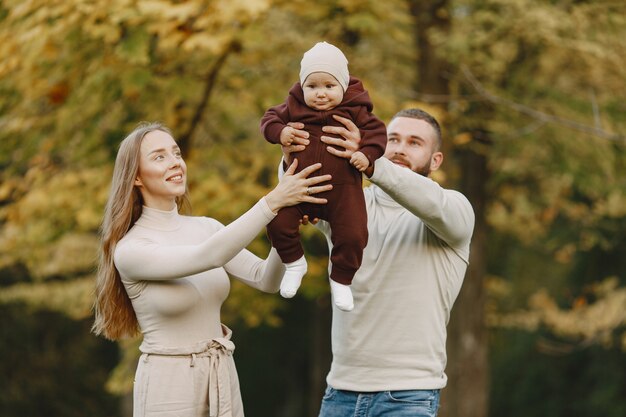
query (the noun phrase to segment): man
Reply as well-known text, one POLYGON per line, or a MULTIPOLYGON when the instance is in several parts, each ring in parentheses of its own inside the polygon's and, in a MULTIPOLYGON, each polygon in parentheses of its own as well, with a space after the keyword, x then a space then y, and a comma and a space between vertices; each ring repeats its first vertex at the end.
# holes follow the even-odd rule
MULTIPOLYGON (((446 328, 453 304, 460 290, 468 263, 470 241, 474 225, 474 213, 468 200, 458 192, 445 189, 429 178, 429 174, 439 168, 443 161, 440 126, 432 116, 420 109, 408 109, 396 114, 387 127, 388 142, 385 154, 364 172, 374 185, 365 189, 369 239, 363 255, 363 262, 351 285, 354 297, 354 311, 345 312, 333 307, 332 336, 333 361, 327 379, 328 386, 322 401, 320 417, 436 416, 439 406, 439 392, 446 384, 446 328)), ((342 119, 345 128, 325 126, 325 132, 342 138, 321 137, 325 143, 345 149, 340 151, 329 145, 328 151, 340 157, 348 158, 358 147, 359 131, 348 119, 342 119)), ((317 225, 329 237, 330 231, 323 221, 317 225)), ((298 145, 284 152, 294 151, 306 143, 306 134, 298 145)))

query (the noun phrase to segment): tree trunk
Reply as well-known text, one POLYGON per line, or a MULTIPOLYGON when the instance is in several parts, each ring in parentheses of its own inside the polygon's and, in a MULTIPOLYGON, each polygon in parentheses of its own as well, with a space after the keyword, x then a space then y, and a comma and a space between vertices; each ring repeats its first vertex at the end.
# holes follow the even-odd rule
POLYGON ((424 2, 420 0, 409 0, 409 7, 414 20, 415 30, 416 60, 417 74, 415 86, 416 92, 424 94, 447 95, 449 91, 448 84, 448 63, 437 54, 436 45, 432 44, 429 32, 433 29, 449 33, 450 27, 449 10, 450 6, 448 0, 441 0, 424 2))
MULTIPOLYGON (((452 151, 448 163, 460 163, 460 189, 468 198, 472 204, 476 215, 476 223, 471 246, 470 263, 462 289, 453 309, 448 329, 448 361, 446 372, 449 378, 447 388, 443 390, 440 417, 487 417, 488 411, 489 373, 487 359, 488 343, 484 317, 485 297, 483 282, 486 270, 486 224, 484 216, 485 197, 485 187, 488 177, 486 157, 468 148, 461 151, 452 151)), ((449 96, 450 67, 446 60, 437 54, 437 46, 432 43, 429 33, 434 29, 441 32, 449 32, 451 25, 449 0, 443 0, 425 2, 418 0, 408 0, 415 26, 416 66, 418 73, 416 79, 416 92, 423 97, 432 96, 449 96)), ((452 150, 451 146, 446 143, 445 150, 452 150)))
POLYGON ((449 379, 448 386, 443 395, 441 417, 484 417, 488 415, 489 370, 488 361, 488 336, 485 324, 485 302, 484 277, 486 273, 486 260, 487 227, 484 214, 486 200, 485 187, 489 174, 487 170, 486 157, 471 150, 460 151, 459 159, 463 174, 460 189, 469 199, 476 215, 476 222, 470 250, 470 262, 462 289, 453 309, 448 330, 448 361, 447 372, 449 379))

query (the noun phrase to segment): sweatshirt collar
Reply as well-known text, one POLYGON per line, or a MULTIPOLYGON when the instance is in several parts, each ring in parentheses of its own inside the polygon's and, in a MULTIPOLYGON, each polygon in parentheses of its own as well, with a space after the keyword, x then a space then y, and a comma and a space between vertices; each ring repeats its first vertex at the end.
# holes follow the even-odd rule
POLYGON ((402 206, 398 203, 390 196, 378 186, 374 184, 372 184, 373 189, 376 201, 383 205, 394 208, 402 208, 402 206))
POLYGON ((177 230, 180 226, 181 222, 181 217, 178 212, 178 208, 174 207, 172 210, 166 211, 148 207, 146 206, 142 206, 142 214, 135 224, 136 225, 156 230, 169 231, 177 230))

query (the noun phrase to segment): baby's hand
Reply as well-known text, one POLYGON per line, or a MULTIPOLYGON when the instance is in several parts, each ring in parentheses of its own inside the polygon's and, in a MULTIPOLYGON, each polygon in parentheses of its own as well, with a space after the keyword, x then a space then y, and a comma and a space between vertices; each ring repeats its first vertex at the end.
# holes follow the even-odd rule
POLYGON ((358 151, 357 151, 352 154, 352 155, 350 159, 350 163, 361 172, 365 171, 369 166, 370 164, 369 160, 362 152, 358 151))
POLYGON ((280 141, 283 146, 289 146, 294 142, 295 134, 296 136, 295 130, 297 130, 290 126, 286 126, 281 132, 280 137, 280 141))

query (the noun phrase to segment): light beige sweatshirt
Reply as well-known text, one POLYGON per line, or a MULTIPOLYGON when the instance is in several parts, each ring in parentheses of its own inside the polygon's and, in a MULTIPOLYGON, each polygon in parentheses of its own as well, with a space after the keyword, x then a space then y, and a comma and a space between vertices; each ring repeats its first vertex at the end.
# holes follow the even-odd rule
POLYGON ((231 357, 234 346, 229 340, 230 336, 220 321, 220 308, 230 289, 229 276, 267 292, 277 292, 284 270, 281 260, 273 249, 265 261, 244 249, 275 216, 262 198, 254 207, 226 227, 214 219, 179 215, 177 210, 165 211, 144 207, 141 217, 117 245, 114 260, 137 316, 143 337, 140 349, 144 354, 139 363, 135 383, 134 416, 165 416, 169 415, 194 416, 208 415, 209 408, 220 416, 243 416, 236 371, 231 357))
MULTIPOLYGON (((364 189, 368 218, 369 241, 364 251, 363 262, 356 274, 351 287, 354 297, 354 311, 345 312, 333 307, 332 336, 333 361, 327 379, 329 385, 337 389, 366 392, 393 390, 434 389, 443 388, 446 384, 446 328, 453 304, 461 288, 469 258, 469 247, 474 225, 474 213, 468 200, 458 192, 442 188, 437 183, 406 168, 394 164, 384 157, 375 161, 375 169, 371 181, 376 184, 364 189)), ((317 225, 330 237, 327 223, 321 222, 317 225)))

